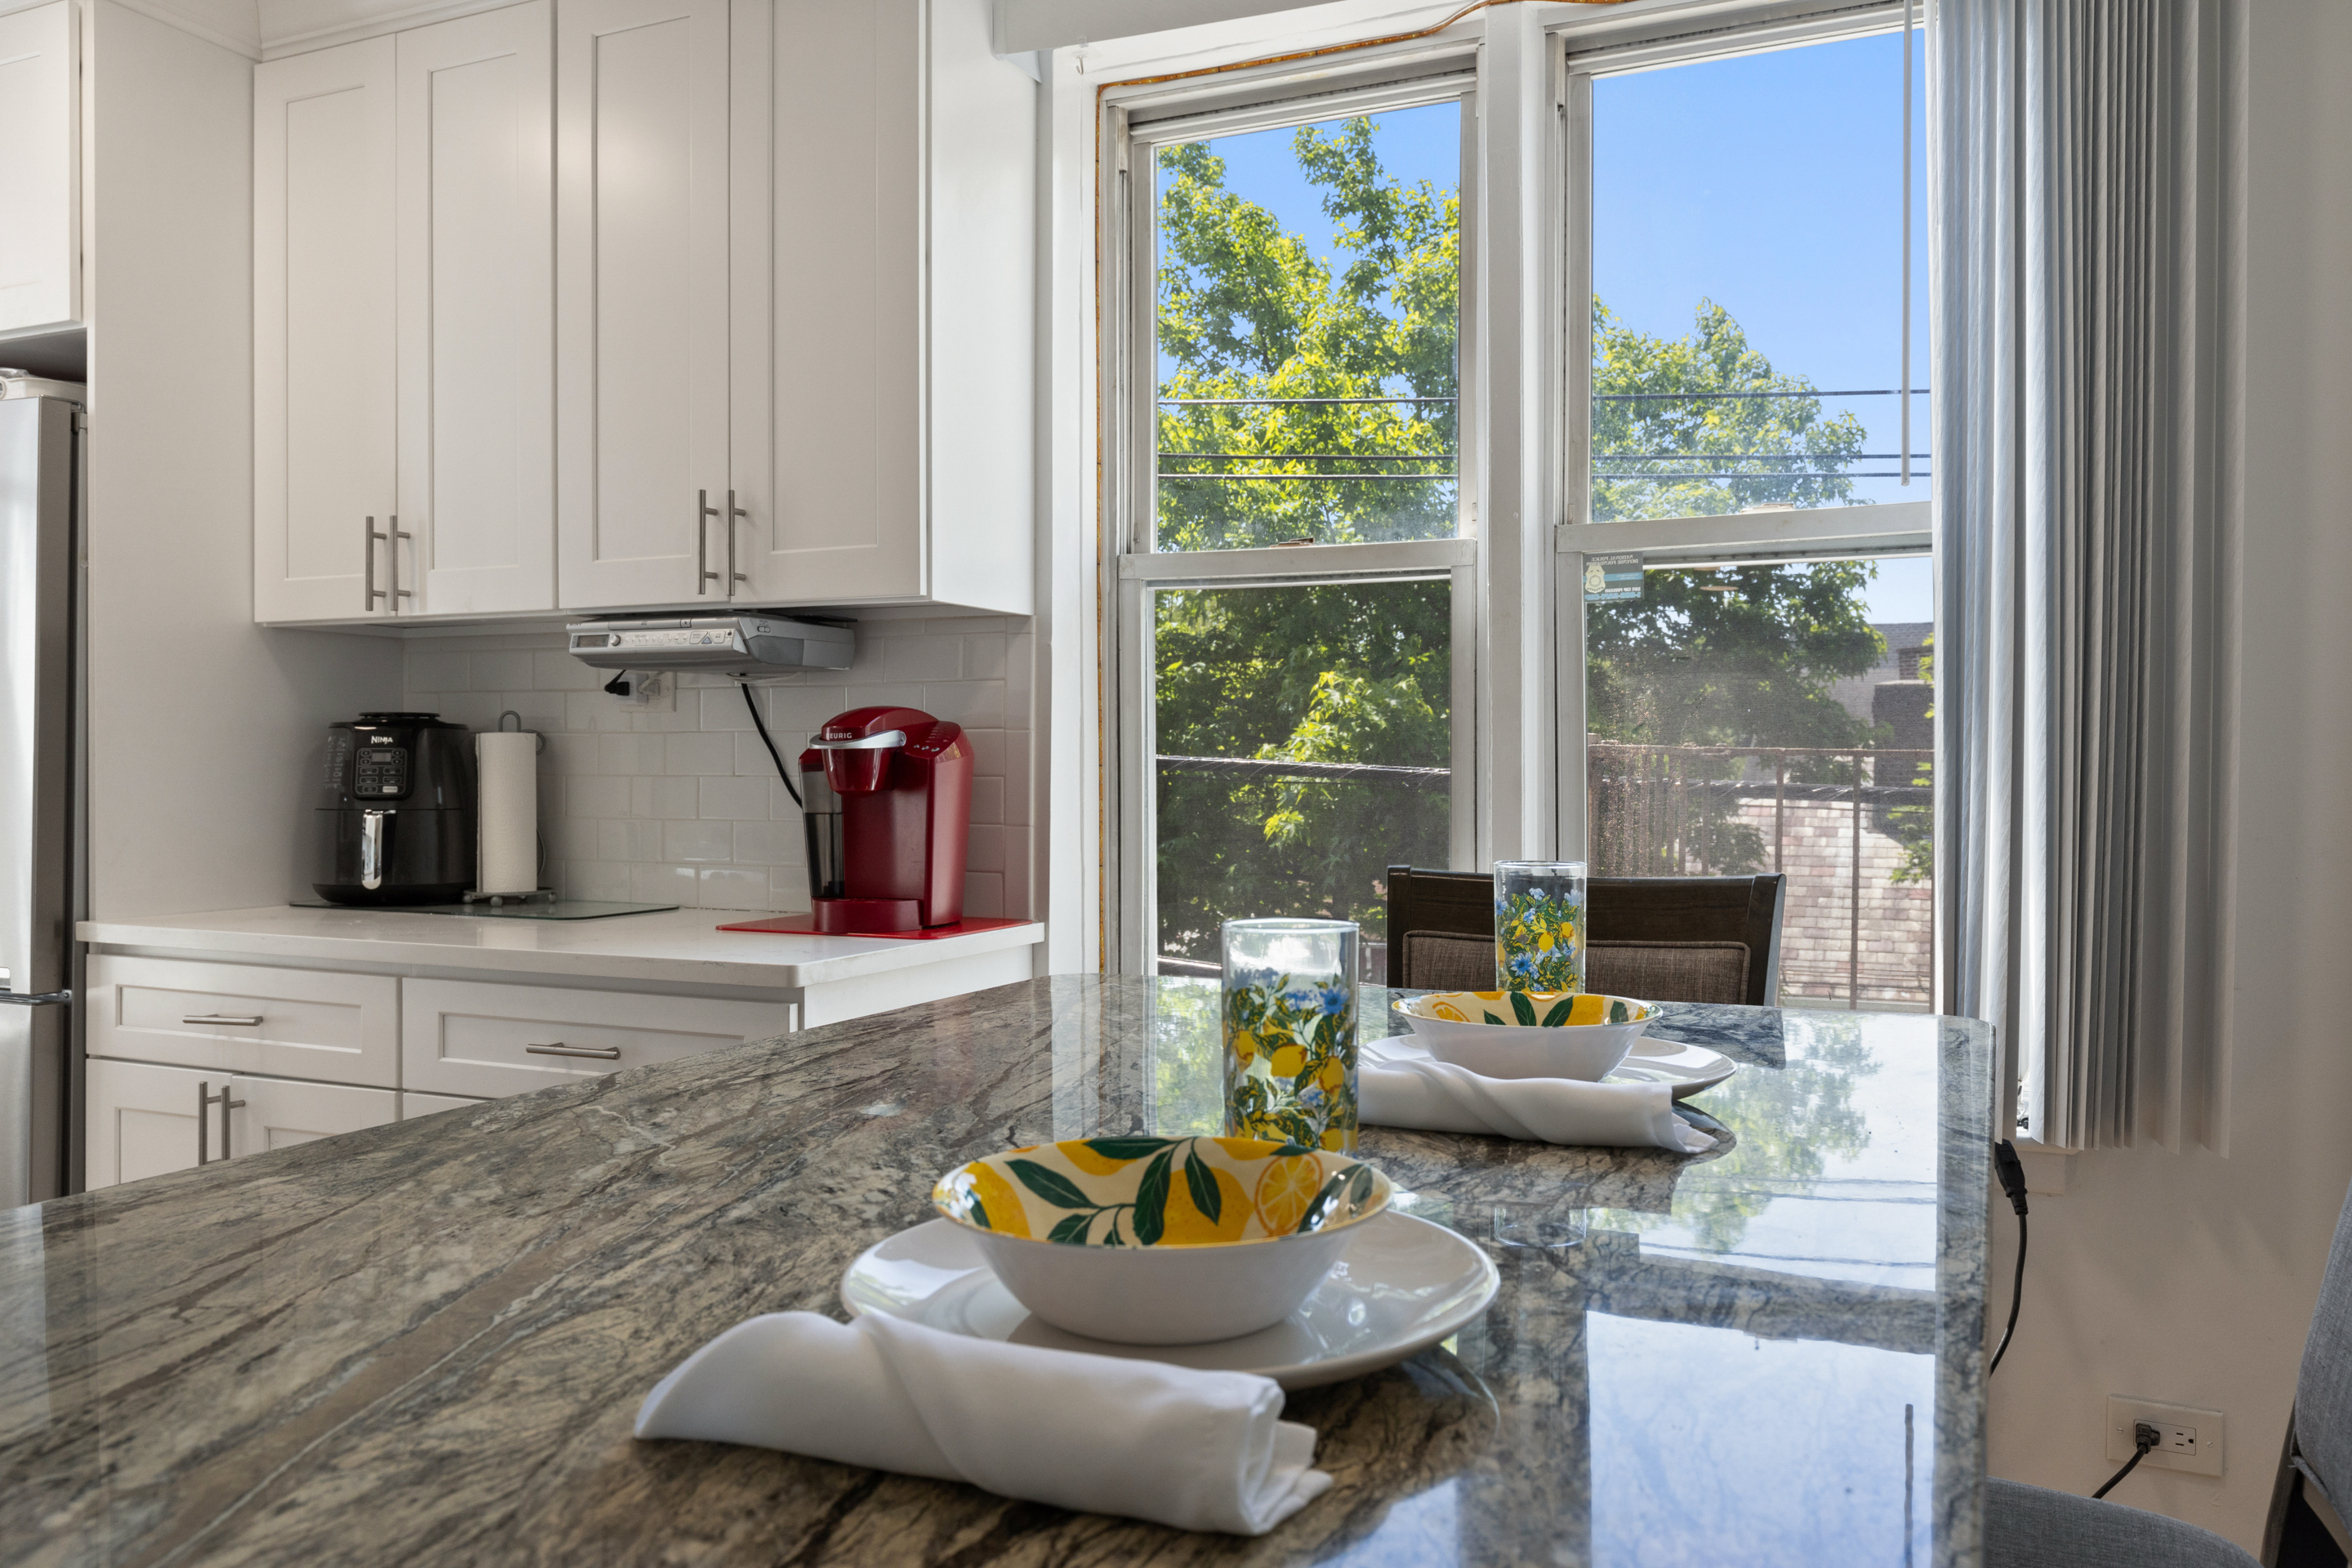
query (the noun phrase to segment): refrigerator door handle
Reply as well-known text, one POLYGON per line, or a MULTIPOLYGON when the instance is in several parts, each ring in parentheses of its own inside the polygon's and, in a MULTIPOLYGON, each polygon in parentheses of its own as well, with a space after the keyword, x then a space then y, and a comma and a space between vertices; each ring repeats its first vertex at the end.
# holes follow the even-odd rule
POLYGON ((41 994, 19 994, 0 989, 0 1005, 26 1006, 68 1005, 73 1001, 73 994, 70 990, 41 994))

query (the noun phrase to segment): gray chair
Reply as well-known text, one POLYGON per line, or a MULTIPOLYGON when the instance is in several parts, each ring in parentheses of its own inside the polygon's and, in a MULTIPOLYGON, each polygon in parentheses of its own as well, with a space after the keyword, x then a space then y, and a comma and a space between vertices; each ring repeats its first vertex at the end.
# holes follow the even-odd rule
POLYGON ((2352 1500, 2352 1197, 2348 1197, 2334 1237, 2298 1379, 2296 1395, 2260 1561, 2223 1538, 2190 1524, 2127 1506, 1998 1479, 1985 1483, 1985 1561, 1987 1568, 2273 1568, 2344 1563, 2348 1551, 2341 1514, 2329 1499, 2352 1500))

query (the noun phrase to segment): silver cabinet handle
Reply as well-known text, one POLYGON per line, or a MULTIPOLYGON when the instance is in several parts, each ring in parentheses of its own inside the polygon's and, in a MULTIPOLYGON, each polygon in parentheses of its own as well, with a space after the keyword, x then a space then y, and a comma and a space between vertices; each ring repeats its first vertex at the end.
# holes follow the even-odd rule
POLYGON ((707 529, 708 520, 719 514, 717 510, 708 506, 709 493, 707 489, 698 490, 698 595, 708 594, 707 583, 719 579, 719 574, 709 570, 707 529))
POLYGON ((198 1165, 211 1163, 207 1137, 207 1111, 217 1103, 220 1113, 220 1159, 226 1161, 232 1158, 230 1113, 233 1109, 244 1108, 247 1101, 231 1099, 232 1083, 226 1082, 217 1096, 211 1093, 208 1081, 199 1081, 199 1110, 197 1118, 198 1165))
POLYGON ((258 1026, 265 1021, 262 1016, 235 1016, 221 1014, 195 1014, 183 1016, 182 1024, 192 1026, 258 1026))
POLYGON ((727 493, 727 515, 726 523, 728 548, 728 595, 731 598, 734 593, 734 584, 750 582, 747 575, 737 570, 737 545, 735 519, 749 517, 749 511, 736 505, 736 492, 730 489, 727 493))
POLYGON ((391 608, 394 614, 399 613, 399 600, 414 598, 413 592, 400 587, 400 541, 413 540, 414 534, 398 530, 396 513, 387 518, 390 531, 386 539, 390 565, 391 608))
POLYGON ((526 1044, 526 1053, 573 1058, 617 1060, 622 1053, 618 1047, 583 1047, 568 1046, 560 1041, 547 1044, 526 1044))
POLYGON ((375 543, 388 538, 374 529, 374 517, 371 515, 365 518, 365 542, 363 548, 365 595, 363 612, 373 613, 376 600, 388 598, 385 591, 375 587, 375 543))
POLYGON ((383 879, 384 820, 396 814, 389 810, 369 809, 362 812, 362 833, 361 844, 361 875, 362 888, 372 891, 380 888, 383 879))

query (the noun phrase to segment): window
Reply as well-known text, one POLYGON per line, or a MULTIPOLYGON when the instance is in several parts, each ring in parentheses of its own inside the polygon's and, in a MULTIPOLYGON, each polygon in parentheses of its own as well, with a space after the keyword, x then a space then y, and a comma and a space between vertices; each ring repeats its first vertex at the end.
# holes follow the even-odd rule
POLYGON ((1255 915, 1321 915, 1361 921, 1367 973, 1380 973, 1388 864, 1444 865, 1469 849, 1467 790, 1456 763, 1471 716, 1460 631, 1473 607, 1465 472, 1463 189, 1467 82, 1457 77, 1139 126, 1129 143, 1128 275, 1135 332, 1124 392, 1129 465, 1119 569, 1121 968, 1213 973, 1222 920, 1255 915))
POLYGON ((1569 59, 1572 175, 1584 169, 1585 248, 1570 241, 1570 271, 1590 279, 1580 442, 1568 442, 1584 525, 1559 531, 1582 611, 1585 849, 1596 875, 1670 876, 1780 871, 1790 878, 1783 928, 1782 1000, 1789 1004, 1926 1008, 1932 977, 1932 567, 1927 553, 1926 387, 1907 377, 1925 306, 1923 243, 1906 246, 1906 149, 1916 163, 1923 56, 1898 29, 1748 53, 1569 59))
POLYGON ((1114 970, 1210 973, 1224 918, 1320 913, 1361 921, 1368 973, 1381 969, 1388 864, 1484 868, 1499 856, 1586 858, 1601 874, 1675 875, 1781 870, 1790 877, 1783 995, 1824 1005, 1925 1005, 1932 829, 1931 672, 1924 260, 1918 228, 1924 51, 1906 47, 1900 7, 1823 7, 1821 14, 1675 39, 1622 40, 1676 24, 1494 8, 1346 66, 1310 53, 1195 80, 1180 72, 1101 87, 1108 946, 1114 970), (1481 81, 1509 83, 1489 96, 1522 123, 1481 126, 1481 81), (1556 92, 1529 92, 1541 58, 1556 92))

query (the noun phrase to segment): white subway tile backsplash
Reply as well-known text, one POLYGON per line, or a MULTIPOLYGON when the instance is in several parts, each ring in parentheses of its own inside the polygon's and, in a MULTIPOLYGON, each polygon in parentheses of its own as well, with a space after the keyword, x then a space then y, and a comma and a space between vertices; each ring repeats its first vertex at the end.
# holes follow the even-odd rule
POLYGON ((733 774, 734 740, 729 733, 697 731, 688 732, 676 732, 667 735, 664 771, 674 775, 733 774))
POLYGON ((664 848, 662 858, 673 862, 725 862, 733 859, 733 824, 725 821, 691 821, 662 823, 664 848))
POLYGON ((411 652, 405 658, 406 682, 413 690, 422 692, 463 692, 470 688, 468 658, 463 652, 411 652))
MULTIPOLYGON (((544 631, 434 638, 405 653, 405 705, 484 730, 510 710, 548 740, 539 765, 550 879, 565 897, 660 902, 721 910, 805 911, 809 905, 802 819, 751 722, 739 685, 719 675, 685 675, 650 705, 629 705, 600 689, 610 676, 571 658, 561 633, 544 631)), ((1026 826, 1032 642, 1027 621, 1017 617, 897 616, 863 622, 852 670, 803 672, 752 689, 787 768, 824 721, 854 707, 903 704, 963 724, 976 752, 971 857, 967 878, 967 912, 983 916, 1028 907, 1030 830, 1026 826)))
POLYGON ((768 782, 757 777, 729 775, 699 777, 698 816, 705 819, 733 821, 760 819, 769 807, 768 782))
POLYGON ((954 637, 911 637, 888 638, 886 668, 889 680, 958 681, 963 679, 964 639, 954 637))
POLYGON ((472 690, 480 691, 504 691, 511 689, 530 689, 534 687, 533 654, 520 650, 474 653, 469 658, 472 690))
POLYGON ((738 863, 774 867, 801 865, 804 860, 805 853, 801 822, 738 820, 732 823, 732 859, 738 863))
POLYGON ((772 879, 765 868, 729 867, 703 867, 699 873, 698 902, 705 908, 740 910, 761 910, 768 905, 772 879))

